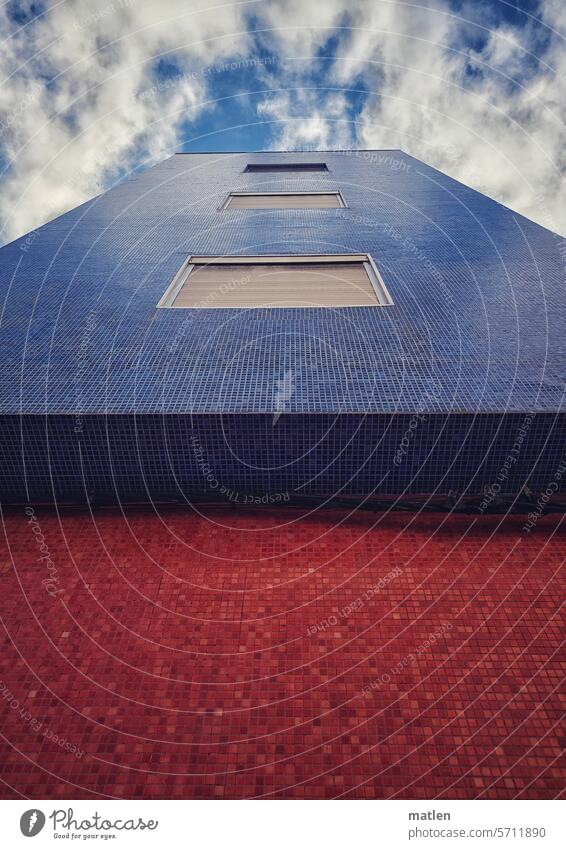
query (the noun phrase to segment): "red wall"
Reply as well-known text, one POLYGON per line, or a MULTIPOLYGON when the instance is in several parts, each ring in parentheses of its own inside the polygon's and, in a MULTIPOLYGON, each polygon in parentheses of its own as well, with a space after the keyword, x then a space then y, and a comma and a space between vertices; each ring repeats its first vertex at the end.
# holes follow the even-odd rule
POLYGON ((379 516, 325 511, 304 517, 298 510, 254 510, 210 508, 204 516, 178 509, 83 512, 13 511, 4 516, 5 537, 0 567, 0 610, 6 631, 0 656, 1 792, 7 798, 116 797, 350 797, 545 798, 559 794, 565 776, 559 759, 566 741, 558 692, 566 665, 560 645, 565 629, 559 613, 565 585, 558 580, 565 546, 560 519, 544 516, 529 535, 521 531, 524 519, 396 513, 379 516))

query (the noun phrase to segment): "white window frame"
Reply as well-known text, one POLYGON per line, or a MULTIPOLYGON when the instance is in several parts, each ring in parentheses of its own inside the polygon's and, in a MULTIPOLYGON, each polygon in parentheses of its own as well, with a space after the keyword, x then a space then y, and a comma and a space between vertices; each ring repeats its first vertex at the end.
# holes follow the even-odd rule
MULTIPOLYGON (((376 296, 377 304, 348 307, 344 305, 335 307, 335 309, 353 308, 360 309, 369 309, 393 306, 394 303, 372 256, 368 253, 352 254, 264 255, 244 256, 190 255, 176 274, 157 305, 157 308, 174 308, 175 299, 196 266, 206 264, 263 264, 300 264, 311 263, 362 262, 376 296)), ((330 309, 333 307, 281 307, 277 306, 267 307, 260 305, 256 307, 231 307, 206 305, 206 307, 186 307, 186 309, 330 309)))
POLYGON ((218 209, 218 211, 223 211, 230 208, 230 202, 232 197, 266 197, 264 196, 299 195, 309 196, 316 195, 329 195, 338 197, 339 207, 298 207, 298 209, 323 209, 348 208, 340 190, 336 190, 324 191, 314 190, 312 191, 267 191, 263 192, 259 191, 252 192, 246 191, 237 191, 229 192, 223 203, 218 209))

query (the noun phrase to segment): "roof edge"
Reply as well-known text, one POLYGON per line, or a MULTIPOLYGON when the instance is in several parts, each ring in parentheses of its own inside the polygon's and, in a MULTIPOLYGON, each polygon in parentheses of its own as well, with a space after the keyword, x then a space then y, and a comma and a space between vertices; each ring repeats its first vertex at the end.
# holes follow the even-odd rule
POLYGON ((271 150, 243 150, 221 151, 177 151, 172 155, 220 155, 243 154, 253 155, 260 154, 290 154, 295 155, 299 154, 306 155, 321 153, 336 153, 334 154, 347 153, 382 152, 398 152, 408 156, 402 149, 394 148, 353 148, 345 149, 315 149, 307 151, 271 150))

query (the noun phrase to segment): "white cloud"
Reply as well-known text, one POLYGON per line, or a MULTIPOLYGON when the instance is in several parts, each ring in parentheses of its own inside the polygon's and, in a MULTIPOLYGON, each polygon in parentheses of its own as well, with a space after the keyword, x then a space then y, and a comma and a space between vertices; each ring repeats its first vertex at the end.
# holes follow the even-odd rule
MULTIPOLYGON (((525 16, 525 26, 499 23, 488 29, 490 4, 472 3, 455 16, 445 0, 410 5, 387 0, 262 0, 258 3, 223 4, 207 0, 68 0, 52 4, 47 12, 24 26, 13 23, 4 4, 0 12, 0 29, 6 35, 0 46, 0 149, 9 166, 0 196, 1 240, 6 241, 101 191, 119 174, 142 162, 157 161, 177 149, 182 122, 198 115, 215 92, 215 76, 197 73, 205 66, 240 55, 253 55, 253 36, 246 33, 247 14, 255 15, 262 42, 281 61, 257 70, 258 82, 273 91, 258 104, 259 117, 273 126, 273 147, 399 147, 554 229, 566 232, 566 192, 562 177, 566 160, 566 49, 566 5, 545 0, 541 13, 548 30, 525 16), (153 91, 155 64, 161 58, 181 70, 175 85, 153 91), (360 115, 352 113, 353 90, 362 86, 368 91, 360 115), (319 58, 330 38, 337 46, 334 60, 319 58)), ((250 110, 252 100, 239 99, 250 110)))
MULTIPOLYGON (((349 13, 350 29, 342 34, 333 68, 325 80, 325 86, 338 85, 347 88, 363 82, 369 92, 362 112, 350 128, 350 134, 361 147, 399 147, 557 231, 566 232, 566 188, 563 177, 566 160, 566 53, 564 40, 566 9, 563 4, 545 2, 542 20, 555 30, 545 30, 528 18, 524 27, 501 24, 488 29, 489 6, 475 4, 476 24, 466 20, 475 10, 464 7, 461 16, 454 15, 442 0, 419 7, 390 2, 352 4, 331 0, 334 21, 349 13), (471 34, 480 46, 468 48, 471 34)), ((267 109, 283 126, 273 146, 303 147, 316 117, 317 136, 330 146, 342 146, 337 131, 346 132, 334 113, 325 119, 311 107, 312 93, 303 103, 300 97, 279 96, 267 109)), ((295 32, 282 30, 277 35, 281 52, 291 58, 297 38, 295 32)), ((311 57, 329 31, 312 32, 311 57)), ((301 51, 309 50, 304 41, 307 30, 302 30, 301 51)), ((290 74, 291 86, 297 85, 297 74, 290 74)))
POLYGON ((46 14, 21 27, 10 18, 5 4, 0 11, 0 29, 6 36, 0 47, 0 69, 4 81, 0 87, 0 145, 4 159, 9 163, 0 200, 1 240, 9 240, 101 191, 115 175, 142 161, 155 161, 176 150, 181 121, 196 114, 203 96, 207 77, 198 71, 223 57, 234 55, 246 48, 241 6, 223 5, 207 0, 187 4, 180 0, 101 0, 56 3, 46 14), (152 91, 155 62, 161 57, 173 62, 184 72, 172 87, 152 91))
POLYGON ((298 88, 291 92, 286 91, 274 93, 267 99, 261 102, 258 108, 259 115, 268 121, 283 122, 276 133, 277 139, 273 146, 285 150, 302 148, 313 149, 327 149, 331 147, 349 148, 355 143, 351 124, 347 117, 347 104, 345 95, 337 92, 326 93, 314 90, 298 88))

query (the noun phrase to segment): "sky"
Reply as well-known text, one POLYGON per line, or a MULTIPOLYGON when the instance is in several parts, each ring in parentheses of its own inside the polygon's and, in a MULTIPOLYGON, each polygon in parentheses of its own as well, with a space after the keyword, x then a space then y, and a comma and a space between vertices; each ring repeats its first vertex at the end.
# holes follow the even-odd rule
POLYGON ((561 234, 566 234, 566 2, 562 0, 497 0, 402 2, 395 0, 257 0, 235 3, 188 0, 11 0, 0 7, 0 243, 6 243, 112 186, 138 169, 147 167, 178 151, 291 150, 358 148, 400 148, 561 234))

